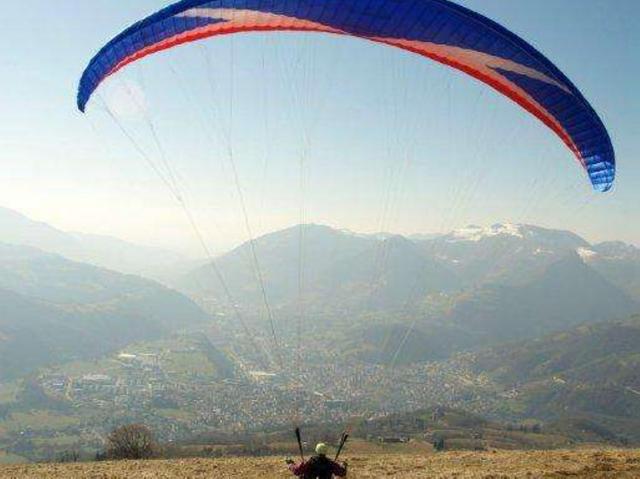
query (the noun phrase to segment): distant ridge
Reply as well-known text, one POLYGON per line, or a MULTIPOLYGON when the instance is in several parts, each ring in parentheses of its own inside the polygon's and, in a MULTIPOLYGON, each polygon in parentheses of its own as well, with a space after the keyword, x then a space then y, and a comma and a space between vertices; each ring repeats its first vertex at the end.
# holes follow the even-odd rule
POLYGON ((188 298, 153 281, 69 260, 61 256, 25 246, 0 244, 0 382, 32 372, 43 366, 79 359, 98 357, 134 341, 156 338, 169 332, 205 324, 210 317, 188 298))
POLYGON ((584 430, 592 429, 604 435, 608 432, 610 440, 639 442, 640 438, 640 374, 640 315, 627 319, 580 325, 572 329, 533 340, 502 345, 480 353, 474 356, 473 365, 476 371, 487 374, 507 388, 512 388, 511 399, 499 405, 501 414, 507 414, 512 407, 521 416, 556 422, 556 427, 573 428, 579 425, 584 430))
POLYGON ((126 273, 142 275, 156 279, 164 280, 166 276, 177 264, 184 262, 184 258, 175 253, 161 249, 137 245, 112 237, 62 231, 43 222, 35 221, 16 211, 0 207, 0 241, 10 244, 29 246, 61 255, 69 259, 83 262, 126 273))
MULTIPOLYGON (((409 362, 442 358, 456 351, 495 344, 501 341, 528 338, 571 327, 582 322, 621 318, 640 311, 640 292, 630 288, 629 276, 617 261, 595 251, 625 250, 625 268, 640 268, 640 260, 636 259, 637 248, 630 246, 593 245, 572 232, 518 224, 496 224, 488 227, 470 226, 444 235, 415 239, 394 235, 361 235, 320 225, 299 225, 256 238, 255 245, 269 302, 277 311, 281 327, 286 328, 288 319, 297 317, 301 303, 307 317, 331 317, 337 324, 350 330, 353 339, 343 338, 343 349, 364 360, 409 362), (299 289, 300 243, 301 227, 303 234, 302 285, 299 289), (592 248, 595 254, 584 257, 592 248)), ((261 311, 262 302, 248 243, 218 258, 217 264, 236 300, 248 310, 261 311)), ((224 307, 222 289, 206 266, 192 271, 177 282, 179 289, 194 297, 224 307)))

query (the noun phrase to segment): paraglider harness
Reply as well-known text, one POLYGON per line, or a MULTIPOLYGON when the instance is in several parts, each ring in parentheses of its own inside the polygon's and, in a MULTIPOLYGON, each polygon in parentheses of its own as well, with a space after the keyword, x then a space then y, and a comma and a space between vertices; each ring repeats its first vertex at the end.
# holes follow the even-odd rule
POLYGON ((325 456, 316 455, 312 457, 307 461, 306 466, 307 472, 303 475, 304 479, 329 479, 333 477, 333 462, 325 456))
POLYGON ((302 463, 306 465, 303 479, 331 479, 333 476, 334 465, 338 460, 343 449, 349 437, 349 434, 345 432, 342 433, 340 443, 335 457, 333 461, 322 455, 313 456, 307 461, 305 461, 302 441, 301 436, 300 428, 296 428, 295 432, 302 463))

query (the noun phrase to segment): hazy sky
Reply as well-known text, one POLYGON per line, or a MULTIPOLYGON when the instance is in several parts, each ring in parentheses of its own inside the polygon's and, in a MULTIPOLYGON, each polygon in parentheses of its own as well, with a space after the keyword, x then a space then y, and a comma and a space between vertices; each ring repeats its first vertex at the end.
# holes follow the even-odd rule
POLYGON ((4 168, 0 180, 0 204, 64 229, 112 235, 137 242, 163 246, 198 255, 200 251, 184 212, 146 161, 163 170, 169 167, 211 249, 220 250, 248 237, 231 164, 236 166, 251 229, 255 235, 305 220, 366 232, 384 230, 405 233, 439 232, 472 223, 525 222, 573 230, 592 240, 619 239, 640 244, 640 96, 637 91, 640 72, 640 3, 636 0, 464 0, 459 2, 492 18, 523 36, 549 57, 573 80, 601 115, 613 138, 619 165, 617 186, 610 194, 595 194, 569 151, 545 127, 509 101, 473 79, 415 55, 358 40, 319 35, 257 34, 223 37, 185 46, 144 60, 106 83, 84 117, 75 110, 75 90, 80 74, 95 51, 124 27, 167 4, 163 1, 66 0, 5 2, 0 47, 0 148, 4 168), (141 147, 145 157, 138 153, 120 127, 141 147), (118 117, 118 124, 107 114, 107 107, 118 117))

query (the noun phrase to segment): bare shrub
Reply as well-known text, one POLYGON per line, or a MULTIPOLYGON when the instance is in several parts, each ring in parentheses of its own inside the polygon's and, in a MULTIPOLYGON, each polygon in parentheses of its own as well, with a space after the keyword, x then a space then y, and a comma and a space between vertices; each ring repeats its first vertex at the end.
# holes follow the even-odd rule
POLYGON ((107 439, 106 452, 108 458, 118 460, 145 460, 154 457, 158 451, 158 447, 153 434, 149 428, 141 424, 132 424, 119 427, 112 432, 107 439))

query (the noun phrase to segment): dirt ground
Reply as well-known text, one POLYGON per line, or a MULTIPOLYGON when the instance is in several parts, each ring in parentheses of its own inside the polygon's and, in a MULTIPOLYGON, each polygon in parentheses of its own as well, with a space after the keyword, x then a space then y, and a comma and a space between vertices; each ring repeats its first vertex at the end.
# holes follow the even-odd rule
MULTIPOLYGON (((350 478, 493 478, 640 478, 640 450, 608 450, 585 449, 573 450, 522 452, 503 451, 487 452, 453 452, 438 454, 420 455, 347 455, 350 478)), ((156 479, 194 479, 209 478, 222 479, 239 478, 246 479, 285 478, 290 477, 281 458, 230 458, 226 459, 198 459, 163 461, 105 463, 21 465, 0 467, 0 479, 21 479, 25 478, 52 479, 74 478, 89 479, 156 479)))

